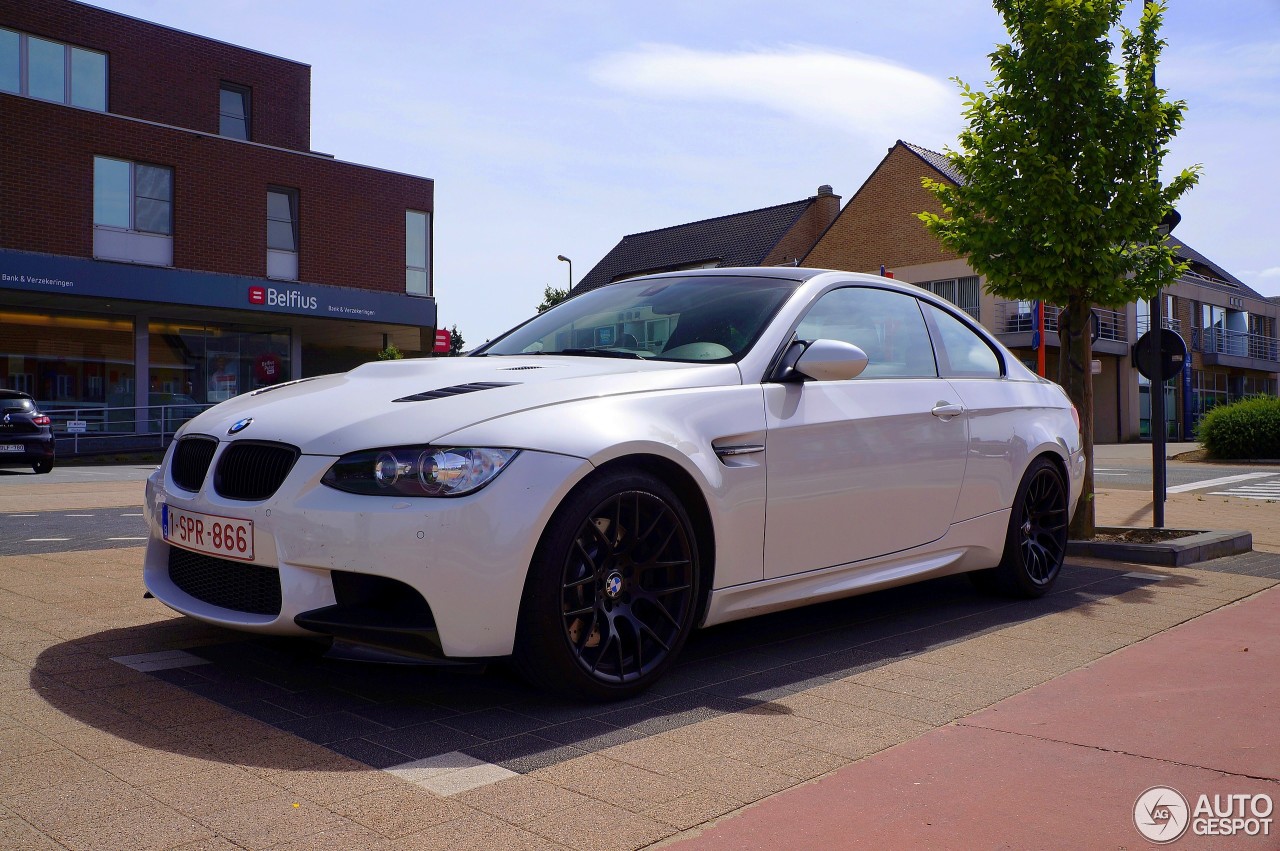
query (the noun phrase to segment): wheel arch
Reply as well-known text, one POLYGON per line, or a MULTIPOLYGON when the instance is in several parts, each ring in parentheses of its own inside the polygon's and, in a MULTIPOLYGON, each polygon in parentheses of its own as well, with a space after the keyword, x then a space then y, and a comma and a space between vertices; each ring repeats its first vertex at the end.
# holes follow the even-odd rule
MULTIPOLYGON (((709 505, 696 479, 678 463, 660 455, 649 453, 637 453, 617 457, 597 466, 575 484, 561 501, 562 506, 576 492, 590 485, 600 477, 624 471, 638 471, 653 475, 673 490, 685 509, 693 526, 698 549, 700 589, 695 605, 694 627, 700 626, 705 620, 709 605, 711 589, 714 585, 716 546, 715 529, 709 505)), ((560 509, 558 507, 544 527, 532 558, 541 558, 546 538, 560 509)), ((531 574, 531 570, 526 573, 526 593, 531 574)))

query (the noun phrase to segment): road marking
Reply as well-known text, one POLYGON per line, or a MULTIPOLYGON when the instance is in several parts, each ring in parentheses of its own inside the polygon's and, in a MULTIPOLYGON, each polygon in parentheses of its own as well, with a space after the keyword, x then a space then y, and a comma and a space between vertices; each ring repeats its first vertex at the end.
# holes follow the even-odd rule
POLYGON ((1168 579, 1169 575, 1138 572, 1130 572, 1122 574, 1123 577, 1138 579, 1157 581, 1162 581, 1168 579))
POLYGON ((1166 488, 1166 493, 1179 493, 1204 489, 1238 482, 1275 476, 1280 474, 1273 472, 1255 473, 1243 474, 1189 483, 1166 488))
POLYGON ((50 538, 37 538, 25 539, 29 542, 64 542, 72 539, 65 537, 52 537, 50 538))
POLYGON ((64 517, 92 517, 96 515, 90 514, 64 514, 64 517))
POLYGON ((35 517, 40 516, 37 514, 9 514, 8 517, 35 517))
POLYGON ((111 660, 119 663, 139 672, 148 672, 160 670, 209 664, 208 660, 182 650, 171 650, 151 653, 111 657, 111 660))
POLYGON ((518 776, 516 772, 475 758, 457 751, 388 767, 385 771, 437 794, 448 796, 495 783, 510 777, 518 776))
POLYGON ((1226 492, 1212 492, 1208 495, 1221 495, 1239 498, 1265 500, 1273 501, 1280 500, 1280 492, 1261 494, 1253 494, 1228 491, 1226 492))
POLYGON ((118 515, 121 517, 141 517, 145 515, 142 513, 126 513, 118 515))
POLYGON ((105 540, 112 541, 144 541, 149 539, 144 536, 142 537, 110 537, 105 540))

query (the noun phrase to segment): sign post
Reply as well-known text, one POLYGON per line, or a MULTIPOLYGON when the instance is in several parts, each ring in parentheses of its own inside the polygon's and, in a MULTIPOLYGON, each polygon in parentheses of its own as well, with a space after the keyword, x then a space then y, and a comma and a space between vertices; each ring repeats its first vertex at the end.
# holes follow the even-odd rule
POLYGON ((1158 296, 1151 301, 1151 319, 1153 327, 1140 337, 1135 347, 1134 356, 1139 373, 1150 380, 1151 392, 1151 428, 1153 451, 1153 527, 1164 528, 1164 505, 1166 494, 1166 471, 1165 382, 1179 374, 1188 358, 1186 343, 1179 334, 1160 325, 1158 296))

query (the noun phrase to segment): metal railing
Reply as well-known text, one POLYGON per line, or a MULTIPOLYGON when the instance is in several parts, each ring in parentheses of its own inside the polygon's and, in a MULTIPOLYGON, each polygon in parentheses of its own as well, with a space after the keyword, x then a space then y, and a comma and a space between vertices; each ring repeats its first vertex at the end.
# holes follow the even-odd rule
MULTIPOLYGON (((996 311, 996 333, 1023 333, 1037 331, 1036 317, 1029 302, 999 302, 995 305, 996 311)), ((1094 313, 1097 318, 1098 339, 1124 342, 1128 341, 1126 312, 1094 307, 1094 313)), ((1045 312, 1045 332, 1055 332, 1059 331, 1059 315, 1062 309, 1053 305, 1047 305, 1045 312)))
POLYGON ((1247 357, 1272 362, 1280 362, 1280 340, 1259 334, 1215 328, 1199 329, 1192 346, 1201 352, 1247 357))
POLYGON ((166 447, 178 429, 186 422, 213 405, 212 404, 186 403, 143 406, 139 407, 93 406, 42 409, 42 413, 50 417, 52 430, 59 443, 59 454, 65 454, 64 445, 72 455, 87 451, 99 452, 117 450, 123 451, 166 447))
MULTIPOLYGON (((1161 327, 1172 330, 1183 336, 1181 320, 1167 316, 1162 316, 1161 321, 1161 327)), ((1137 317, 1136 328, 1137 334, 1140 336, 1145 333, 1150 329, 1150 319, 1149 315, 1140 315, 1137 317)))

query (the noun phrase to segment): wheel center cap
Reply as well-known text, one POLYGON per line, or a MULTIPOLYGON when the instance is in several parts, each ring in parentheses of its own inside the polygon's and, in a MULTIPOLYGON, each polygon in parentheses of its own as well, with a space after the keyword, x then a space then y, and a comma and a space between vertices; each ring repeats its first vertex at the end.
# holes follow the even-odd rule
POLYGON ((614 571, 609 574, 604 583, 604 592, 610 599, 614 599, 618 598, 622 591, 623 585, 623 579, 621 573, 614 571))
POLYGON ((1029 519, 1022 525, 1022 532, 1024 536, 1030 536, 1033 528, 1029 519))

